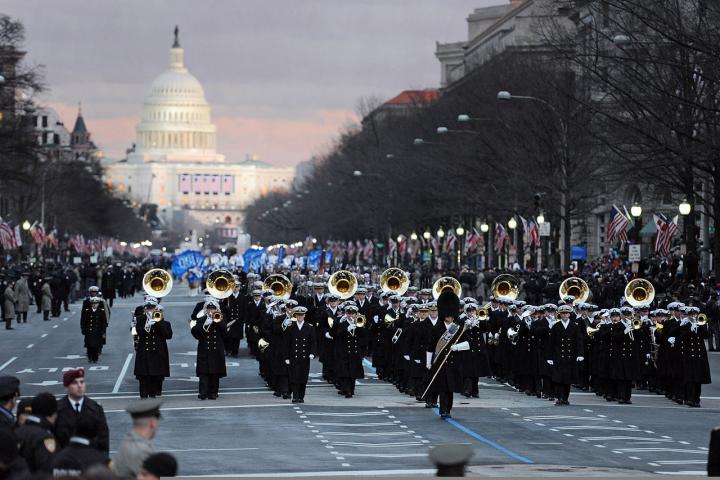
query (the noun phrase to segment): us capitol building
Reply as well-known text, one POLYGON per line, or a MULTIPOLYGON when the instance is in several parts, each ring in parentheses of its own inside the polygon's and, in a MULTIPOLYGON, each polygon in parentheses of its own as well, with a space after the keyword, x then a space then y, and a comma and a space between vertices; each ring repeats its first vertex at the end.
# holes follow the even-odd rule
POLYGON ((165 226, 175 231, 194 229, 202 231, 219 230, 219 235, 231 242, 243 220, 243 209, 257 197, 274 190, 285 190, 291 187, 294 176, 294 168, 287 167, 281 168, 250 158, 241 160, 229 160, 216 151, 216 127, 211 121, 210 109, 201 84, 186 68, 184 62, 184 51, 180 46, 176 27, 174 43, 170 51, 169 67, 153 81, 143 107, 142 118, 136 129, 136 141, 123 160, 105 165, 106 184, 118 196, 126 198, 134 204, 157 204, 157 217, 165 226))

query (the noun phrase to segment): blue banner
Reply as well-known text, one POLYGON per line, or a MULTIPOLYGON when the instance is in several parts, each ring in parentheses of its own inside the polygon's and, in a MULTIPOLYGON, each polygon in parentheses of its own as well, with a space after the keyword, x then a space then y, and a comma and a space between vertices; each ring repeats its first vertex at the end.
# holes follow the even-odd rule
POLYGON ((571 260, 586 260, 587 256, 587 250, 585 246, 577 245, 573 245, 571 248, 571 260))
POLYGON ((176 256, 171 266, 172 273, 177 277, 182 277, 189 269, 197 267, 201 267, 205 259, 205 257, 198 251, 187 250, 176 256))
MULTIPOLYGON (((319 269, 322 254, 322 250, 316 249, 317 250, 310 251, 307 256, 307 267, 313 270, 319 269)), ((326 251, 325 260, 325 264, 328 265, 332 259, 332 255, 330 251, 326 251)))
POLYGON ((251 271, 256 272, 261 271, 262 267, 262 262, 266 252, 264 248, 250 248, 244 252, 243 256, 244 264, 244 271, 247 272, 251 271))

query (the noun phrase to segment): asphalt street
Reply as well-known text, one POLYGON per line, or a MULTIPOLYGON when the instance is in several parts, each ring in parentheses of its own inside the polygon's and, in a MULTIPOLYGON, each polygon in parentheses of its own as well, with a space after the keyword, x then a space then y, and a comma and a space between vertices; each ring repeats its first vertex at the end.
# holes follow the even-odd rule
MULTIPOLYGON (((315 361, 305 404, 298 405, 273 397, 257 374, 257 365, 244 348, 239 359, 228 359, 228 377, 221 380, 220 398, 215 401, 198 401, 194 366, 196 342, 190 335, 187 319, 198 297, 191 297, 181 284, 163 302, 166 317, 173 325, 174 335, 170 343, 172 376, 165 383, 163 416, 156 446, 177 456, 181 475, 217 475, 288 474, 325 475, 363 472, 367 474, 422 474, 434 472, 426 454, 431 446, 443 443, 468 443, 474 450, 470 471, 481 475, 629 475, 650 473, 702 473, 705 469, 709 431, 720 422, 720 387, 717 383, 703 387, 702 409, 691 409, 668 402, 665 398, 643 392, 634 393, 632 405, 609 404, 592 393, 572 392, 569 407, 556 407, 552 403, 523 395, 487 378, 482 381, 479 399, 467 400, 457 395, 452 420, 443 420, 434 412, 376 379, 369 362, 366 367, 367 376, 356 389, 356 398, 344 399, 319 378, 320 365, 315 361)), ((79 325, 79 302, 59 317, 45 323, 39 314, 31 314, 30 323, 0 333, 0 373, 19 376, 24 397, 45 391, 63 395, 61 379, 63 369, 85 366, 89 394, 104 405, 111 431, 111 450, 116 450, 131 421, 123 409, 137 394, 137 382, 132 374, 134 358, 129 326, 132 311, 142 298, 138 295, 133 299, 119 299, 113 307, 107 343, 97 365, 86 363, 79 325)), ((710 354, 714 380, 720 379, 720 354, 710 354)))

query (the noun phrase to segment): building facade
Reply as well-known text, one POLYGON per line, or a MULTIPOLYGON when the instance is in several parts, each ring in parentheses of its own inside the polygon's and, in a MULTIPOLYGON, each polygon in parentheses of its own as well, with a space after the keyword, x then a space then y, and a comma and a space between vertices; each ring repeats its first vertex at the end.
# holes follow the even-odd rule
POLYGON ((274 190, 287 190, 293 185, 294 168, 276 167, 250 157, 243 159, 228 159, 216 150, 216 128, 211 119, 211 110, 200 82, 187 70, 184 60, 184 51, 180 46, 176 29, 175 41, 171 49, 168 69, 153 81, 143 106, 141 120, 136 129, 136 141, 122 161, 106 164, 106 180, 109 189, 137 205, 154 204, 158 206, 158 217, 165 227, 178 231, 184 229, 213 230, 217 228, 238 228, 242 224, 244 208, 259 196, 274 190))

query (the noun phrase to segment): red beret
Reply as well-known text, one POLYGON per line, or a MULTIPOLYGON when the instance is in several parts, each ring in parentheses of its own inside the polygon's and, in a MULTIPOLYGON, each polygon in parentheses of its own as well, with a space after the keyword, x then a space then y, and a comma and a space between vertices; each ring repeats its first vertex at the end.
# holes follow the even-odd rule
POLYGON ((64 372, 63 377, 63 385, 66 387, 70 385, 75 379, 80 378, 84 378, 84 368, 77 368, 79 369, 74 369, 64 372))

